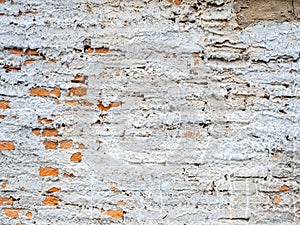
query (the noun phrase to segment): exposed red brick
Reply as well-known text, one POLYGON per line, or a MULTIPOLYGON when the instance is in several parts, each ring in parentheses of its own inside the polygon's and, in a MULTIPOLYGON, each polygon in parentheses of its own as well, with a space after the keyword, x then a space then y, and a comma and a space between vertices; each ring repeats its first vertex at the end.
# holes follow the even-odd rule
POLYGON ((2 100, 0 102, 0 110, 4 110, 9 108, 10 101, 6 101, 2 100))
POLYGON ((22 48, 5 48, 5 50, 9 51, 10 54, 24 54, 24 52, 22 48))
POLYGON ((290 190, 290 187, 286 186, 288 185, 284 185, 280 187, 279 190, 280 191, 282 192, 290 190))
POLYGON ((277 205, 280 204, 281 200, 280 196, 276 196, 274 199, 273 203, 277 205))
POLYGON ((93 48, 90 48, 86 49, 86 52, 89 53, 93 53, 94 51, 94 49, 93 48))
POLYGON ((6 1, 4 0, 0 0, 0 3, 4 3, 6 1))
POLYGON ((4 182, 1 187, 3 189, 5 189, 9 183, 10 182, 4 182))
POLYGON ((119 205, 125 205, 126 204, 125 201, 121 200, 116 203, 119 205))
POLYGON ((72 96, 80 96, 78 97, 85 96, 87 93, 87 88, 85 87, 73 87, 69 89, 69 95, 72 96))
POLYGON ((46 198, 43 202, 44 205, 47 205, 54 206, 58 204, 58 198, 54 196, 46 196, 46 198))
POLYGON ((25 61, 24 61, 23 65, 26 66, 32 64, 38 60, 27 60, 25 61))
POLYGON ((73 141, 71 140, 63 140, 61 141, 60 142, 60 148, 64 149, 68 149, 72 147, 73 143, 73 141))
POLYGON ((7 115, 0 115, 0 119, 4 119, 6 116, 7 115))
POLYGON ((59 172, 59 169, 55 168, 47 167, 45 168, 40 168, 40 172, 39 175, 42 176, 58 176, 59 172))
POLYGON ((32 132, 37 136, 41 135, 40 134, 40 131, 42 130, 38 129, 32 129, 32 132))
POLYGON ((193 136, 193 132, 189 131, 188 131, 184 133, 184 136, 187 137, 192 137, 193 136))
POLYGON ((79 101, 75 101, 73 100, 71 101, 65 101, 65 103, 73 107, 79 104, 79 101))
POLYGON ((109 48, 101 47, 97 48, 90 48, 86 49, 86 52, 89 53, 104 54, 108 53, 109 52, 109 48))
POLYGON ((102 103, 102 101, 99 101, 97 107, 98 105, 98 109, 103 111, 107 111, 114 107, 118 107, 122 105, 123 104, 119 101, 120 102, 111 102, 108 106, 104 106, 102 103))
POLYGON ((76 75, 72 81, 70 82, 77 83, 84 83, 87 78, 86 76, 76 75))
POLYGON ((72 178, 76 176, 72 173, 65 173, 64 172, 63 177, 71 177, 72 178))
POLYGON ((38 51, 36 50, 38 49, 26 49, 25 51, 21 48, 5 48, 5 50, 8 50, 10 54, 19 54, 34 55, 39 55, 38 51))
POLYGON ((109 216, 113 218, 123 218, 124 214, 123 210, 107 210, 106 212, 107 216, 109 216))
POLYGON ((32 217, 32 213, 31 212, 27 212, 26 215, 27 218, 31 219, 32 217))
POLYGON ((50 193, 61 192, 61 188, 51 187, 53 188, 51 188, 45 192, 50 193))
POLYGON ((116 191, 117 189, 115 184, 111 182, 109 182, 109 186, 110 186, 112 191, 116 191))
POLYGON ((181 5, 183 1, 184 0, 174 0, 174 4, 179 5, 181 5))
POLYGON ((6 71, 7 72, 17 70, 21 70, 21 67, 19 66, 5 65, 3 67, 6 71))
POLYGON ((7 217, 14 218, 19 218, 19 212, 22 210, 18 209, 3 209, 4 212, 7 217))
POLYGON ((38 49, 27 49, 25 52, 25 54, 30 55, 39 55, 38 51, 36 50, 38 49))
POLYGON ((58 145, 58 142, 56 141, 45 141, 43 142, 45 146, 46 151, 47 150, 54 149, 56 149, 58 145))
POLYGON ((12 197, 8 198, 2 198, 0 195, 0 206, 3 205, 12 205, 13 204, 13 200, 12 197))
POLYGON ((81 143, 81 145, 80 143, 78 148, 81 149, 86 149, 85 145, 81 143))
POLYGON ((8 141, 1 141, 0 144, 0 150, 13 150, 15 149, 14 142, 8 141))
POLYGON ((54 137, 58 136, 58 131, 55 129, 44 129, 42 132, 42 136, 45 137, 54 137))
POLYGON ((70 161, 73 162, 77 162, 78 163, 82 161, 82 154, 80 152, 76 152, 78 153, 75 153, 71 156, 70 161))
POLYGON ((195 57, 199 57, 199 53, 195 52, 191 54, 193 55, 191 56, 195 57))
POLYGON ((34 88, 30 89, 30 95, 33 96, 47 97, 51 95, 55 95, 56 97, 60 97, 60 90, 61 89, 57 88, 52 89, 54 90, 48 91, 44 88, 40 87, 36 88, 34 88))
POLYGON ((38 14, 38 12, 28 11, 24 13, 26 14, 30 14, 34 15, 38 14))
POLYGON ((101 47, 103 48, 94 48, 94 52, 100 54, 105 54, 109 52, 109 49, 107 48, 101 47))
POLYGON ((46 124, 50 124, 54 121, 46 118, 41 118, 39 115, 38 117, 38 123, 40 124, 44 123, 46 124))

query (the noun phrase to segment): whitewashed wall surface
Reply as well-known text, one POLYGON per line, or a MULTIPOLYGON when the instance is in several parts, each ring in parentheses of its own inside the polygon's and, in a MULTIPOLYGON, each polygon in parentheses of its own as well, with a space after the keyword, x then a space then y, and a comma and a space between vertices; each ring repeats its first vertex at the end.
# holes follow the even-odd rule
POLYGON ((0 225, 83 225, 106 224, 142 225, 300 225, 300 93, 300 0, 51 0, 0 0, 0 225))

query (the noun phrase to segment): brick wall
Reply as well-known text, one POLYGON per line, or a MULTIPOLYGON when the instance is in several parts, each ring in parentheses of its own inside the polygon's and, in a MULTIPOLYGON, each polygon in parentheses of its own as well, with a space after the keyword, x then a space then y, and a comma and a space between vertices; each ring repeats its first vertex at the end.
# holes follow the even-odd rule
POLYGON ((266 1, 200 0, 119 0, 82 1, 0 0, 0 224, 26 225, 71 224, 189 225, 204 224, 299 224, 299 162, 299 112, 300 52, 299 1, 270 0, 266 1))

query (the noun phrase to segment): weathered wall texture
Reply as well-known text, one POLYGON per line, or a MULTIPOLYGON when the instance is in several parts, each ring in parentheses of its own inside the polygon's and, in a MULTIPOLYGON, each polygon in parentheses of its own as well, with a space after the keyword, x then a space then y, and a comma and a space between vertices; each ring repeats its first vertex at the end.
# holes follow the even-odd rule
POLYGON ((0 224, 74 225, 103 224, 187 225, 206 224, 300 224, 299 216, 300 210, 299 187, 300 178, 299 129, 300 107, 298 90, 300 81, 300 25, 298 21, 299 1, 275 0, 234 1, 230 0, 127 0, 75 0, 53 1, 31 0, 0 0, 0 190, 0 224))

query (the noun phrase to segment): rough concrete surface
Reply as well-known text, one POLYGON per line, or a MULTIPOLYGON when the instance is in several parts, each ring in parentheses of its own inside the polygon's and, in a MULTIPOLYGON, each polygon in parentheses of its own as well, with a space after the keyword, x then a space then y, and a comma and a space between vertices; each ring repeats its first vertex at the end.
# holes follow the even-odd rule
POLYGON ((300 116, 299 88, 300 78, 300 25, 298 21, 299 1, 225 0, 93 0, 89 1, 77 0, 52 1, 30 0, 0 0, 0 225, 24 225, 124 224, 167 225, 270 224, 274 225, 299 224, 300 140, 299 120, 300 116))

